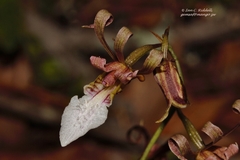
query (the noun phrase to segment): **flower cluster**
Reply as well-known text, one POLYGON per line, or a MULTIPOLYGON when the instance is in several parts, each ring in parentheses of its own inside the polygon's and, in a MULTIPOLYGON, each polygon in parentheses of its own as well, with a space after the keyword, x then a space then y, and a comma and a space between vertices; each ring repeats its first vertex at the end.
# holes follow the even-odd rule
POLYGON ((132 34, 128 28, 122 27, 117 34, 114 40, 114 53, 110 48, 106 42, 103 34, 105 26, 109 25, 113 20, 113 16, 108 11, 104 10, 100 10, 95 17, 94 24, 82 26, 85 28, 93 28, 99 40, 102 44, 104 48, 113 60, 113 62, 107 63, 105 59, 100 57, 92 56, 90 57, 90 61, 93 66, 103 71, 102 75, 99 75, 97 79, 84 87, 84 96, 80 98, 77 96, 72 97, 71 101, 64 111, 62 117, 60 133, 60 141, 62 146, 65 146, 87 133, 91 129, 95 128, 101 125, 106 121, 107 117, 108 111, 107 107, 111 106, 114 96, 119 92, 120 92, 123 86, 128 84, 132 79, 137 78, 143 82, 144 78, 142 74, 151 73, 155 67, 159 64, 161 60, 161 56, 155 51, 153 49, 160 46, 160 44, 155 44, 143 46, 135 50, 124 60, 124 56, 123 51, 125 44, 132 34), (142 56, 150 50, 152 50, 140 70, 132 70, 131 66, 142 56))
POLYGON ((234 155, 238 152, 239 148, 237 143, 230 144, 228 147, 217 146, 213 145, 220 140, 223 136, 223 133, 221 129, 215 125, 208 121, 202 129, 203 132, 211 138, 212 142, 206 145, 201 140, 202 147, 198 149, 195 153, 191 150, 190 145, 188 141, 183 135, 179 134, 175 135, 168 140, 168 144, 170 149, 179 159, 184 160, 191 159, 204 160, 208 159, 209 160, 228 160, 234 155))
MULTIPOLYGON (((185 88, 183 83, 183 79, 177 58, 168 42, 169 28, 166 29, 162 37, 153 32, 152 33, 160 42, 156 44, 143 45, 132 52, 125 58, 123 52, 124 47, 128 40, 132 35, 131 31, 126 27, 122 27, 118 32, 114 40, 114 52, 108 45, 104 37, 104 28, 113 22, 113 15, 106 10, 100 10, 95 17, 94 24, 82 26, 85 28, 90 28, 94 29, 96 35, 107 53, 111 57, 112 61, 107 63, 106 59, 98 56, 90 56, 90 62, 94 67, 103 71, 95 80, 83 88, 84 94, 80 99, 76 96, 72 97, 69 104, 65 109, 62 116, 60 135, 60 142, 63 147, 84 135, 90 130, 98 127, 106 121, 108 113, 108 107, 111 106, 114 96, 122 90, 125 85, 129 84, 135 78, 143 82, 145 74, 153 73, 156 82, 160 87, 164 94, 168 104, 165 114, 156 123, 161 123, 146 148, 141 159, 147 159, 149 152, 154 150, 155 143, 163 129, 174 113, 176 111, 187 132, 197 149, 195 153, 191 150, 188 140, 183 136, 179 134, 172 136, 168 143, 170 149, 180 160, 193 159, 222 159, 227 160, 233 155, 237 153, 239 149, 236 143, 232 144, 228 147, 217 147, 213 145, 224 136, 220 128, 214 125, 209 121, 202 130, 205 133, 211 138, 212 142, 206 145, 190 120, 186 118, 181 109, 186 108, 189 104, 185 88), (142 68, 134 70, 132 67, 145 53, 149 53, 143 64, 142 68), (157 49, 159 46, 160 50, 157 49)), ((240 99, 233 104, 233 109, 238 115, 240 112, 240 99)), ((141 132, 142 130, 146 134, 146 130, 139 126, 132 129, 137 129, 141 132)), ((128 136, 131 137, 131 131, 128 136)), ((238 124, 235 128, 240 127, 238 124)))

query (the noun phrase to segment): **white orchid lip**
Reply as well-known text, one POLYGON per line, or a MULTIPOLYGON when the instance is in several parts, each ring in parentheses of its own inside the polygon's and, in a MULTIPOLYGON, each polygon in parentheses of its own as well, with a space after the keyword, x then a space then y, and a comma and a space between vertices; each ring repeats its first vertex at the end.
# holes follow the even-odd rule
POLYGON ((74 141, 80 137, 84 135, 91 129, 97 128, 98 127, 103 124, 106 120, 107 119, 108 111, 107 107, 108 107, 112 104, 112 100, 114 95, 113 92, 116 88, 116 86, 109 87, 105 88, 102 83, 95 82, 93 85, 91 82, 91 84, 84 86, 84 91, 85 95, 82 97, 78 99, 78 96, 76 96, 72 97, 69 104, 65 109, 62 116, 61 126, 60 133, 60 142, 62 147, 63 147, 74 141))

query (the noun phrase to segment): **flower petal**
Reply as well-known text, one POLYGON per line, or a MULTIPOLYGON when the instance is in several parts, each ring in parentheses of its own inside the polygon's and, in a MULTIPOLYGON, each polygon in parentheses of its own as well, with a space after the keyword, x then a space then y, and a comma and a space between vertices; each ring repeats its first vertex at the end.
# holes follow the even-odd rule
POLYGON ((61 126, 60 133, 60 142, 63 147, 87 133, 91 129, 95 128, 101 125, 106 121, 108 112, 107 106, 108 108, 112 104, 112 100, 114 96, 118 91, 118 86, 104 87, 101 81, 102 76, 99 76, 95 82, 93 82, 88 85, 84 86, 84 91, 85 95, 79 100, 77 96, 73 96, 69 104, 65 109, 62 116, 61 126))
POLYGON ((89 25, 85 25, 82 27, 87 28, 94 28, 96 36, 97 36, 104 48, 113 60, 116 60, 116 56, 115 56, 106 42, 106 41, 104 37, 104 30, 105 26, 106 26, 110 25, 113 21, 113 17, 111 13, 110 13, 106 10, 102 9, 104 10, 100 10, 96 15, 94 22, 94 24, 89 25))
POLYGON ((212 157, 212 159, 221 160, 228 160, 239 151, 239 148, 237 143, 229 145, 229 147, 225 147, 211 146, 209 149, 205 150, 202 151, 198 153, 197 158, 199 160, 203 160, 208 159, 210 160, 212 157))
POLYGON ((147 74, 152 72, 160 63, 163 57, 163 55, 161 51, 154 49, 152 49, 149 54, 149 55, 145 60, 144 65, 143 63, 143 68, 138 72, 141 74, 147 74))
POLYGON ((152 44, 150 45, 145 45, 141 47, 138 48, 132 52, 130 54, 125 60, 125 64, 128 66, 132 66, 134 64, 144 55, 149 51, 155 48, 157 48, 161 46, 161 44, 152 44))
POLYGON ((174 64, 170 60, 163 58, 159 67, 155 68, 154 72, 154 76, 155 80, 158 84, 162 90, 169 104, 175 106, 173 107, 182 108, 186 108, 188 104, 188 101, 185 88, 177 70, 174 64))
POLYGON ((106 64, 106 60, 102 58, 93 56, 91 56, 90 60, 93 66, 94 66, 99 69, 104 70, 102 71, 109 73, 103 78, 102 83, 106 87, 114 85, 117 79, 123 84, 127 84, 130 81, 137 76, 138 70, 134 71, 132 71, 132 69, 124 64, 117 61, 116 61, 106 64))
POLYGON ((102 90, 103 90, 105 86, 102 85, 103 77, 105 75, 101 74, 103 75, 99 75, 96 79, 96 80, 87 85, 84 86, 84 94, 87 95, 91 96, 93 97, 97 94, 102 90))
POLYGON ((219 157, 212 152, 208 150, 204 150, 200 152, 197 154, 196 160, 223 160, 219 158, 221 157, 219 157))
POLYGON ((85 96, 81 97, 83 98, 78 99, 75 95, 71 100, 69 105, 66 107, 62 116, 61 126, 60 133, 60 138, 61 146, 63 147, 87 133, 89 130, 97 127, 104 123, 107 117, 108 111, 106 107, 104 106, 99 106, 99 104, 91 105, 91 103, 89 104, 88 98, 90 97, 85 96))
POLYGON ((168 117, 171 106, 172 105, 168 105, 168 107, 165 112, 163 116, 158 120, 154 123, 160 123, 166 119, 168 117))
POLYGON ((128 28, 124 27, 122 27, 117 34, 114 42, 114 48, 116 52, 116 56, 117 56, 119 62, 124 62, 124 58, 123 51, 125 45, 128 40, 132 35, 132 33, 128 28))
POLYGON ((108 63, 105 67, 104 71, 106 72, 110 72, 104 78, 103 82, 105 86, 110 86, 114 84, 117 79, 124 85, 128 83, 134 78, 137 76, 138 70, 132 71, 133 70, 125 65, 125 64, 115 61, 115 62, 108 63))
POLYGON ((162 57, 167 58, 167 56, 169 45, 168 41, 169 29, 171 28, 168 27, 165 31, 163 35, 163 38, 162 38, 157 34, 151 31, 151 32, 160 42, 161 44, 162 42, 162 46, 161 49, 164 55, 164 56, 162 57))
POLYGON ((183 135, 178 134, 174 136, 169 139, 168 142, 169 147, 172 152, 173 153, 180 159, 182 160, 193 159, 193 155, 194 156, 190 148, 189 142, 188 141, 183 135))
POLYGON ((169 47, 168 40, 169 30, 169 26, 165 31, 163 36, 162 47, 162 51, 164 55, 164 56, 162 57, 167 58, 168 49, 169 47))
POLYGON ((95 67, 99 69, 104 70, 105 68, 106 63, 106 59, 98 57, 92 56, 91 55, 90 60, 91 64, 95 67))
POLYGON ((232 144, 225 150, 224 155, 226 158, 227 159, 231 159, 229 158, 236 154, 238 153, 239 149, 238 144, 236 143, 234 144, 232 144))
POLYGON ((221 129, 215 125, 210 122, 207 122, 202 129, 202 131, 210 137, 212 141, 212 143, 214 143, 221 139, 223 135, 223 133, 221 129))

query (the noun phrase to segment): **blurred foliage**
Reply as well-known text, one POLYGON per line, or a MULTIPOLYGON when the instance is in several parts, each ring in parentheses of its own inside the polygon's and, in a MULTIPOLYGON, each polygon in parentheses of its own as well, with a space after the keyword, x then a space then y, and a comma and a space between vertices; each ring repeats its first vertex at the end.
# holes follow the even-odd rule
POLYGON ((26 28, 25 23, 23 12, 23 9, 20 3, 20 1, 14 0, 1 0, 0 3, 0 50, 1 58, 5 58, 9 57, 11 58, 16 56, 17 58, 20 54, 24 54, 21 52, 28 53, 31 55, 36 55, 40 53, 42 49, 41 45, 39 43, 38 39, 33 35, 29 34, 26 28))
POLYGON ((48 15, 48 16, 52 14, 53 13, 53 9, 56 4, 58 1, 56 0, 40 0, 42 1, 37 1, 37 5, 40 12, 44 15, 48 15))
POLYGON ((0 45, 1 49, 7 53, 10 53, 21 44, 23 39, 25 38, 23 24, 23 17, 19 3, 19 1, 13 0, 1 0, 0 3, 0 45))
MULTIPOLYGON (((55 89, 59 91, 65 91, 69 89, 70 94, 76 87, 74 84, 72 88, 66 88, 64 84, 68 83, 70 77, 61 64, 57 60, 50 56, 46 56, 44 53, 44 49, 41 43, 38 38, 28 32, 25 22, 24 15, 23 5, 21 1, 15 0, 1 0, 0 3, 0 59, 2 64, 6 65, 14 62, 19 56, 23 55, 29 58, 34 74, 34 82, 38 85, 52 89, 55 89)), ((36 5, 41 15, 54 16, 54 9, 59 1, 47 0, 38 1, 36 5)), ((76 85, 80 85, 82 88, 82 84, 80 80, 77 80, 76 85)))
POLYGON ((54 59, 50 58, 46 58, 48 59, 42 59, 39 63, 38 61, 39 68, 37 68, 37 78, 38 82, 46 85, 46 87, 57 86, 60 84, 64 84, 63 83, 66 79, 67 76, 65 76, 66 73, 59 63, 59 62, 54 59))
MULTIPOLYGON (((82 94, 82 88, 84 84, 83 83, 81 75, 77 78, 72 79, 70 74, 62 65, 58 60, 41 52, 39 55, 39 53, 33 56, 32 54, 31 59, 31 60, 34 72, 34 83, 45 88, 52 89, 50 90, 56 91, 65 95, 69 95, 70 96, 77 93, 80 95, 82 94)), ((32 50, 36 50, 36 47, 33 47, 32 50)))

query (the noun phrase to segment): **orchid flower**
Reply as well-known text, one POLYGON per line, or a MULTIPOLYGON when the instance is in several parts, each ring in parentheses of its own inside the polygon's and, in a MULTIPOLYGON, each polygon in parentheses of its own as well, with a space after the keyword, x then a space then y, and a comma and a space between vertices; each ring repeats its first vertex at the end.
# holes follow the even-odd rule
POLYGON ((86 134, 90 129, 97 128, 105 122, 107 118, 108 111, 107 107, 111 106, 113 98, 117 93, 121 91, 122 87, 130 82, 132 79, 137 78, 143 82, 144 78, 142 75, 138 74, 139 70, 134 70, 130 67, 136 62, 146 53, 151 50, 150 54, 146 59, 141 70, 142 74, 146 74, 152 72, 155 67, 160 63, 161 59, 158 54, 154 49, 160 46, 160 44, 145 45, 135 50, 124 60, 123 49, 127 41, 132 35, 129 29, 125 27, 122 27, 117 34, 114 40, 114 48, 115 52, 112 51, 106 42, 103 34, 105 26, 107 26, 113 22, 113 16, 108 11, 104 10, 100 10, 95 17, 94 24, 82 26, 85 28, 93 28, 98 38, 106 51, 110 56, 113 60, 113 62, 106 63, 106 59, 100 57, 92 56, 90 57, 90 61, 93 66, 103 71, 103 73, 97 77, 97 79, 89 84, 84 86, 83 90, 84 92, 84 96, 80 98, 77 96, 72 97, 69 104, 65 109, 62 116, 60 134, 60 142, 63 147, 67 145, 73 141, 86 134))
POLYGON ((172 106, 178 108, 186 108, 188 104, 188 101, 185 88, 183 83, 183 79, 181 75, 180 69, 181 68, 176 66, 178 65, 173 63, 175 62, 171 60, 167 57, 168 55, 169 47, 168 38, 169 32, 169 28, 167 28, 164 33, 162 37, 153 32, 152 32, 157 39, 161 42, 162 42, 161 51, 158 52, 161 53, 163 58, 162 59, 158 67, 155 68, 153 74, 154 72, 154 77, 156 82, 157 82, 164 94, 168 104, 168 107, 164 115, 155 123, 160 123, 168 117, 170 109, 172 106))
MULTIPOLYGON (((177 134, 172 137, 168 140, 168 144, 171 151, 181 160, 193 159, 202 160, 207 160, 205 159, 214 160, 228 160, 239 151, 239 148, 237 143, 233 143, 226 147, 219 146, 213 145, 217 142, 223 137, 223 133, 221 129, 215 125, 208 121, 202 129, 203 132, 211 138, 212 142, 209 144, 204 146, 201 150, 197 150, 196 152, 193 152, 190 147, 190 145, 188 141, 183 135, 179 134, 177 134)), ((235 130, 239 125, 234 128, 235 130)))
MULTIPOLYGON (((205 160, 205 159, 212 160, 228 160, 239 151, 239 148, 237 143, 233 143, 231 144, 227 147, 216 146, 215 144, 225 136, 230 133, 236 129, 240 126, 240 123, 239 123, 227 133, 224 134, 220 128, 210 122, 207 122, 202 129, 202 133, 203 131, 212 141, 206 145, 198 133, 190 122, 182 113, 178 111, 178 114, 184 125, 193 143, 197 148, 197 152, 193 152, 190 147, 190 145, 187 139, 184 135, 179 134, 175 135, 168 140, 168 143, 169 147, 173 154, 175 154, 179 159, 184 160, 190 159, 205 160)), ((237 100, 233 105, 234 112, 236 108, 239 108, 239 100, 237 100)), ((239 112, 235 112, 238 113, 239 115, 239 112)))

